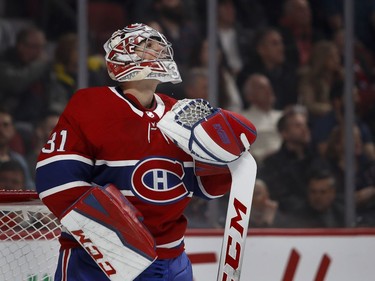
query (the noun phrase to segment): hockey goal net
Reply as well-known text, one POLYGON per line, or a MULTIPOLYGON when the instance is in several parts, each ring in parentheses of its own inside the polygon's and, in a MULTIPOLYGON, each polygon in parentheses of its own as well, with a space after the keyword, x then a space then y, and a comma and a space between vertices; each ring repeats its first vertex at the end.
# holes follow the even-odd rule
POLYGON ((58 237, 60 233, 60 225, 58 221, 51 213, 41 202, 35 192, 27 191, 0 191, 0 281, 52 281, 57 261, 59 248, 58 237))

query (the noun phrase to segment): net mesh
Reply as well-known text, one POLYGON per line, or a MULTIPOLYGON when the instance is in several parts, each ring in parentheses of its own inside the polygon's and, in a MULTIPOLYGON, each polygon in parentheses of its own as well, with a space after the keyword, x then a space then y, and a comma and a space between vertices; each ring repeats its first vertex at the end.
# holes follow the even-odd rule
POLYGON ((179 101, 176 108, 174 108, 176 115, 176 122, 185 127, 190 129, 199 121, 205 118, 215 112, 215 109, 206 101, 202 99, 196 99, 192 100, 184 99, 186 100, 179 101))
POLYGON ((11 195, 7 192, 0 191, 0 281, 52 281, 54 272, 56 267, 59 244, 57 240, 61 229, 59 222, 41 202, 32 196, 15 192, 11 195))

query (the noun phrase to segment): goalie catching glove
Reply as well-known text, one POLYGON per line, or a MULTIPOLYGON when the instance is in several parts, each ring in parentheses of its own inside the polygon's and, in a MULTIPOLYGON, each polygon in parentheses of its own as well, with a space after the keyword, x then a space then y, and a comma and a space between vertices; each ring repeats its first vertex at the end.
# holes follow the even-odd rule
POLYGON ((183 99, 175 104, 164 116, 158 123, 158 128, 181 148, 186 152, 192 156, 195 160, 212 164, 226 164, 238 159, 243 152, 249 149, 251 144, 256 140, 256 130, 253 124, 248 120, 239 114, 218 108, 214 108, 206 101, 202 99, 183 99))
POLYGON ((65 213, 60 220, 62 225, 72 234, 81 246, 85 249, 111 281, 132 281, 149 266, 156 258, 155 243, 153 238, 141 221, 141 214, 121 193, 114 185, 108 185, 103 188, 95 186, 91 188, 76 201, 65 213))

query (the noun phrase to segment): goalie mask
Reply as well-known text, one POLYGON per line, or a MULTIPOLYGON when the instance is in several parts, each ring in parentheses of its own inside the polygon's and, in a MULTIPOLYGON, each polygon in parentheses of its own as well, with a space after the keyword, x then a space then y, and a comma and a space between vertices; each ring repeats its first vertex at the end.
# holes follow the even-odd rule
POLYGON ((113 33, 110 39, 104 45, 104 49, 106 53, 105 58, 109 75, 112 79, 119 82, 132 81, 136 81, 146 79, 155 79, 161 82, 167 82, 178 83, 182 81, 176 64, 173 59, 173 51, 171 45, 167 40, 165 36, 156 30, 146 25, 137 23, 129 25, 124 28, 113 33))

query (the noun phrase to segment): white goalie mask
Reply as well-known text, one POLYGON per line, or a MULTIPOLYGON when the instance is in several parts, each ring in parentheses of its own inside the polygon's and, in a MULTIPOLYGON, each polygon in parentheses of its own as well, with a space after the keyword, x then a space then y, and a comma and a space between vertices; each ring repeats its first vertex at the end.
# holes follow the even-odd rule
POLYGON ((106 53, 105 58, 109 75, 114 80, 119 82, 132 81, 136 81, 146 79, 154 79, 160 81, 161 83, 165 82, 180 83, 182 80, 176 64, 173 59, 173 51, 171 45, 167 40, 165 36, 156 30, 144 24, 137 23, 129 25, 124 28, 113 33, 111 37, 103 46, 106 53))

